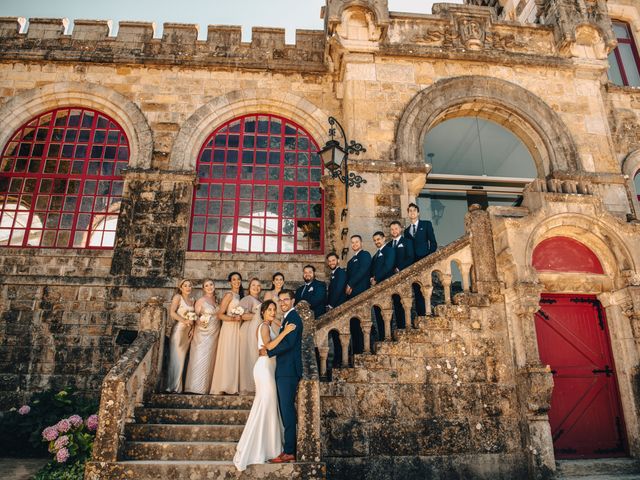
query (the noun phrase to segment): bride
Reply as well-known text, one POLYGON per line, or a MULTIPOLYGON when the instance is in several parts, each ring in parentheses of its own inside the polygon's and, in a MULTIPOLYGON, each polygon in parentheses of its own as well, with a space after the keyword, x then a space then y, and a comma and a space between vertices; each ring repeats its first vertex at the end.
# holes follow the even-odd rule
MULTIPOLYGON (((265 356, 260 356, 254 366, 253 373, 256 389, 254 400, 248 419, 238 444, 236 453, 233 460, 234 464, 239 471, 244 471, 248 465, 265 463, 269 459, 274 458, 282 452, 283 434, 283 428, 278 405, 278 399, 275 378, 276 359, 265 356)), ((263 321, 258 328, 256 333, 258 341, 258 349, 265 347, 270 350, 276 347, 284 337, 295 329, 295 324, 288 324, 276 338, 270 327, 276 316, 277 310, 275 302, 268 300, 261 305, 260 314, 263 321)))

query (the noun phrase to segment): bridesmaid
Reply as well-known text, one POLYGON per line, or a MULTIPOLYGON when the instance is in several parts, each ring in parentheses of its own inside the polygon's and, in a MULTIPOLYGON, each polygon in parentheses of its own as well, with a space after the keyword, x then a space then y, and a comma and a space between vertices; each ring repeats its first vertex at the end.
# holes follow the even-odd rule
POLYGON ((228 277, 231 289, 224 297, 221 302, 218 317, 222 321, 215 360, 215 365, 210 394, 237 394, 239 390, 239 333, 242 316, 232 313, 239 303, 244 294, 241 275, 237 272, 231 272, 228 277))
POLYGON ((279 272, 275 272, 272 277, 272 285, 271 289, 266 292, 264 296, 264 301, 268 300, 272 300, 276 305, 277 311, 275 319, 271 327, 274 331, 277 334, 281 325, 283 314, 280 307, 279 298, 279 294, 284 289, 285 279, 283 274, 279 272))
POLYGON ((261 302, 259 298, 261 290, 261 284, 260 280, 254 277, 249 281, 249 295, 245 297, 240 301, 240 306, 244 307, 243 321, 240 330, 239 384, 239 388, 240 394, 251 394, 255 393, 255 382, 253 376, 253 368, 258 358, 258 349, 257 330, 261 322, 260 313, 261 302))
POLYGON ((195 311, 199 318, 195 324, 195 328, 190 348, 190 354, 185 383, 185 391, 198 394, 207 394, 210 390, 215 362, 217 346, 221 325, 218 315, 218 307, 215 296, 215 287, 212 279, 208 278, 203 281, 203 295, 195 304, 195 311))
POLYGON ((189 350, 190 342, 190 338, 193 333, 193 327, 196 316, 194 309, 194 300, 191 296, 192 288, 192 282, 186 279, 182 279, 178 284, 170 306, 170 315, 172 319, 176 321, 173 327, 169 343, 169 363, 168 368, 167 391, 178 393, 182 392, 183 388, 182 378, 187 354, 189 350))

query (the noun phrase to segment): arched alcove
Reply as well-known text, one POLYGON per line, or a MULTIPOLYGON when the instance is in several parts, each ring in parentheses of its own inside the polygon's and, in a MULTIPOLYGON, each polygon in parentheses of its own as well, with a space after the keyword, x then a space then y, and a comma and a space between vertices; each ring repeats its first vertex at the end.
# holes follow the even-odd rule
POLYGON ((578 272, 598 274, 603 274, 604 272, 600 261, 593 251, 580 242, 572 238, 561 236, 555 236, 544 240, 535 247, 532 257, 532 265, 538 271, 571 272, 578 272))

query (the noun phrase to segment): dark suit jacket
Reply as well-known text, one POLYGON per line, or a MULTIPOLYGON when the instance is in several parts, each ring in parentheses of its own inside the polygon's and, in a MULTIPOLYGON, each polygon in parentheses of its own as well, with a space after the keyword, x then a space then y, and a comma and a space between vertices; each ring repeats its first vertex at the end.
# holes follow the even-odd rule
POLYGON ((327 302, 327 306, 331 306, 333 308, 337 307, 347 300, 345 290, 347 283, 347 273, 341 267, 337 267, 331 274, 328 289, 327 302))
POLYGON ((395 251, 392 246, 391 242, 387 242, 382 248, 380 252, 377 251, 372 257, 370 273, 370 277, 374 277, 376 284, 390 277, 394 273, 395 259, 395 251))
POLYGON ((397 245, 398 246, 394 247, 395 251, 395 266, 398 270, 402 270, 410 265, 414 262, 414 258, 413 241, 401 236, 398 239, 397 245))
POLYGON ((314 279, 306 289, 305 291, 304 284, 297 289, 295 293, 296 304, 305 299, 309 303, 312 311, 313 311, 316 318, 325 313, 326 303, 326 286, 324 282, 314 279), (304 295, 302 293, 304 289, 304 295))
POLYGON ((371 256, 368 251, 361 250, 349 260, 347 267, 347 285, 352 288, 352 293, 350 294, 350 298, 362 293, 370 287, 370 274, 371 256))
POLYGON ((276 364, 275 377, 297 377, 298 379, 302 377, 302 357, 301 350, 303 327, 302 320, 295 309, 283 320, 280 333, 288 323, 295 323, 296 329, 290 333, 273 349, 266 351, 269 357, 277 356, 276 364))
POLYGON ((418 260, 432 253, 437 249, 437 245, 432 223, 426 220, 419 220, 415 238, 410 234, 411 225, 405 229, 404 237, 412 240, 414 249, 415 259, 418 260))

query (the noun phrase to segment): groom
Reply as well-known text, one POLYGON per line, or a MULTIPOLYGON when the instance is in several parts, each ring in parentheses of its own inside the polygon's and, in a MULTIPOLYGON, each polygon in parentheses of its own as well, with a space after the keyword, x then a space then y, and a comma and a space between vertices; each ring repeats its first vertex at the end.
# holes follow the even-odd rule
POLYGON ((284 315, 280 332, 289 323, 295 323, 296 329, 284 338, 274 349, 267 351, 269 357, 276 356, 277 361, 276 365, 275 376, 280 411, 284 427, 284 450, 279 456, 269 461, 271 463, 286 463, 295 462, 296 438, 296 426, 297 420, 295 402, 298 384, 302 376, 302 357, 301 350, 303 326, 302 319, 293 307, 295 302, 293 292, 289 290, 282 290, 279 296, 280 307, 284 315))

